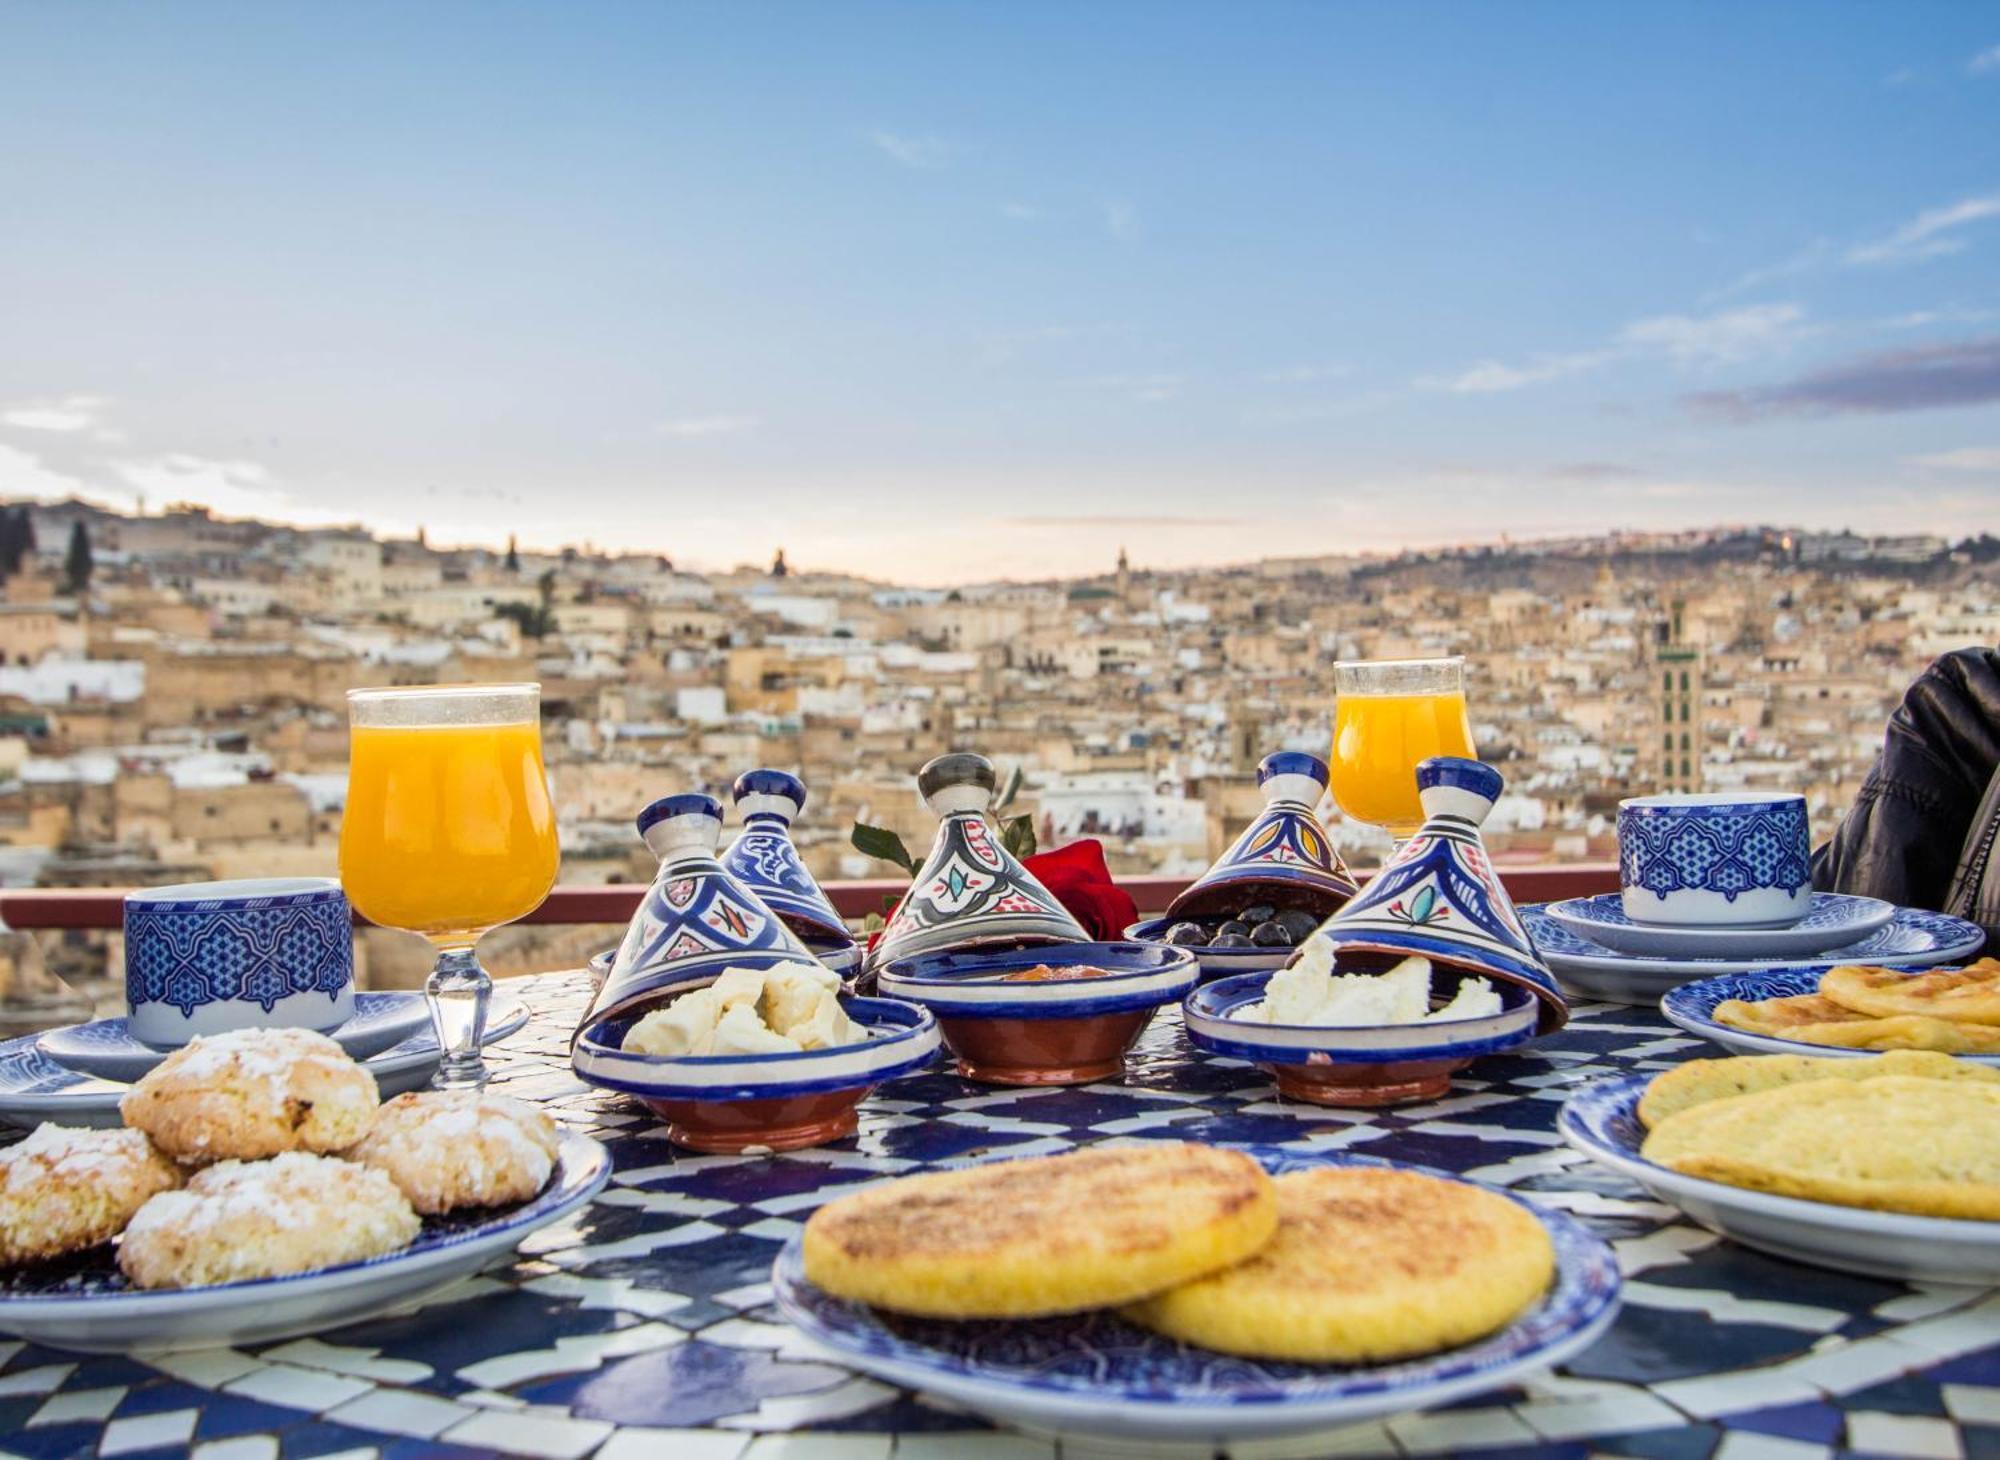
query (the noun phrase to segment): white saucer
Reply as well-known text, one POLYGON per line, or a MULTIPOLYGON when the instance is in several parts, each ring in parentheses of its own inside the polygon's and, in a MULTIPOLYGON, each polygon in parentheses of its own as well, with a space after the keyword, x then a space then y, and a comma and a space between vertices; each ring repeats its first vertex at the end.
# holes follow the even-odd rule
POLYGON ((524 1238, 585 1206, 609 1178, 612 1163, 604 1146, 584 1135, 564 1133, 550 1182, 537 1197, 511 1208, 429 1219, 410 1246, 396 1253, 309 1273, 184 1290, 135 1290, 118 1274, 108 1246, 74 1259, 15 1270, 0 1276, 0 1330, 46 1345, 86 1352, 154 1351, 257 1343, 333 1329, 413 1300, 509 1257, 524 1238))
MULTIPOLYGON (((30 1130, 47 1121, 71 1127, 114 1128, 122 1124, 118 1104, 129 1085, 84 1075, 54 1061, 38 1045, 39 1036, 28 1035, 0 1044, 0 1123, 30 1130)), ((425 1087, 441 1060, 434 1032, 426 1026, 397 1045, 361 1062, 374 1075, 382 1098, 425 1087)), ((529 1009, 517 1000, 503 999, 493 1004, 482 1045, 490 1045, 517 1032, 529 1019, 529 1009)))
MULTIPOLYGON (((42 1052, 71 1070, 109 1080, 137 1081, 173 1051, 145 1044, 130 1034, 127 1019, 118 1017, 55 1029, 38 1036, 42 1052)), ((353 1017, 327 1033, 353 1058, 362 1061, 398 1045, 429 1024, 430 1017, 426 997, 421 992, 357 992, 353 1017)))
POLYGON ((1897 912, 1893 904, 1878 899, 1823 892, 1814 894, 1811 910, 1797 922, 1783 927, 1687 926, 1644 923, 1628 916, 1617 893, 1550 903, 1543 909, 1547 917, 1573 933, 1614 952, 1661 958, 1777 959, 1809 956, 1858 942, 1888 924, 1897 912))

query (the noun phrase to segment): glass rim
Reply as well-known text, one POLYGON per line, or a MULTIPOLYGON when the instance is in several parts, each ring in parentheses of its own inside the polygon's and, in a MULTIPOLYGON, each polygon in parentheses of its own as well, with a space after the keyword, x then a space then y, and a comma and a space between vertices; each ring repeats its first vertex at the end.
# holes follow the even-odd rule
POLYGON ((362 687, 347 690, 345 696, 349 703, 385 700, 422 698, 431 699, 468 698, 517 694, 540 694, 540 682, 510 682, 492 684, 452 683, 406 686, 362 687))
POLYGON ((1444 656, 1420 658, 1336 660, 1333 666, 1336 671, 1358 669, 1404 669, 1438 667, 1455 665, 1463 667, 1467 657, 1463 655, 1444 656))

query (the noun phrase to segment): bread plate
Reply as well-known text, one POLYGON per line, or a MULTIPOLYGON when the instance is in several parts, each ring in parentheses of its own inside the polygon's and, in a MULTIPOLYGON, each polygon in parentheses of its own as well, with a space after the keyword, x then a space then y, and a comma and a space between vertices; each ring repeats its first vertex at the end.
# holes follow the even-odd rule
MULTIPOLYGON (((1735 1029, 1714 1020, 1715 1008, 1729 999, 1750 1002, 1817 993, 1824 968, 1815 964, 1716 977, 1685 984, 1666 993, 1659 1002, 1663 1016, 1680 1028, 1739 1054, 1801 1054, 1832 1057, 1870 1057, 1882 1051, 1824 1045, 1735 1029)), ((2000 1054, 1962 1054, 1955 1057, 2000 1068, 2000 1054)))

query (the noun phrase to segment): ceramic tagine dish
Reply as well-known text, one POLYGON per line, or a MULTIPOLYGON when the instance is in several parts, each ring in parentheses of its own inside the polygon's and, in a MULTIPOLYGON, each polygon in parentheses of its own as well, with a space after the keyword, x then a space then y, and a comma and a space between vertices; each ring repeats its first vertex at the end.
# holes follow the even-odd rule
POLYGON ((1311 754, 1286 750, 1266 757, 1258 767, 1258 782, 1266 803, 1263 810, 1205 874, 1174 899, 1164 917, 1146 920, 1127 929, 1127 937, 1193 949, 1205 978, 1282 968, 1311 930, 1355 896, 1358 888, 1316 812, 1328 784, 1327 764, 1311 754))
POLYGON ((1478 1057, 1519 1046, 1566 1023, 1567 1006, 1487 859, 1478 831, 1504 785, 1497 771, 1475 760, 1441 756, 1423 762, 1416 773, 1427 821, 1365 890, 1314 932, 1284 970, 1228 978, 1198 989, 1183 1005, 1190 1038, 1200 1047, 1269 1067, 1286 1097, 1333 1105, 1390 1105, 1437 1098, 1448 1091, 1451 1075, 1478 1057))
POLYGON ((1075 1084, 1115 1078, 1123 1073, 1127 1053, 1161 1006, 1178 1001, 1198 983, 1199 971, 1190 950, 1137 942, 1087 942, 1019 949, 981 949, 920 955, 891 962, 879 969, 880 993, 924 1007, 935 1015, 962 1077, 985 1083, 1015 1086, 1075 1084))
POLYGON ((844 975, 858 967, 861 951, 836 909, 804 864, 790 830, 806 804, 807 789, 800 777, 775 769, 757 769, 742 774, 733 785, 733 797, 743 828, 720 857, 723 867, 754 892, 827 966, 844 975))
POLYGON ((865 967, 871 974, 894 962, 926 954, 990 947, 1018 947, 1087 942, 1088 934, 1055 897, 1006 850, 986 813, 998 781, 992 764, 979 754, 951 753, 931 760, 917 774, 919 793, 940 822, 932 848, 913 882, 865 959, 865 967))
POLYGON ((729 1153, 794 1149, 840 1138, 857 1128, 856 1106, 875 1085, 928 1064, 940 1043, 935 1019, 921 1008, 891 1000, 844 996, 837 975, 818 962, 780 918, 714 857, 722 822, 720 804, 705 795, 680 795, 654 802, 639 817, 640 832, 661 858, 661 867, 572 1043, 572 1066, 588 1084, 633 1095, 665 1121, 667 1138, 690 1149, 729 1153))

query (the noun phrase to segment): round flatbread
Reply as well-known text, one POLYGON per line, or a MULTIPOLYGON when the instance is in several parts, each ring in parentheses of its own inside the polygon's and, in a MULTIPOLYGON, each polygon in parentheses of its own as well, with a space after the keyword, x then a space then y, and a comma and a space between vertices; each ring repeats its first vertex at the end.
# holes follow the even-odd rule
POLYGON ((1845 1205, 1942 1217, 2000 1220, 2000 1085, 1888 1075, 1871 1081, 1820 1080, 1713 1101, 1674 1113, 1653 1129, 1640 1150, 1644 1159, 1690 1175, 1766 1192, 1845 1205))
POLYGON ((1897 1076, 2000 1084, 2000 1069, 1970 1063, 1934 1051, 1894 1050, 1871 1059, 1782 1055, 1691 1060, 1656 1077, 1649 1084, 1637 1108, 1641 1123, 1651 1128, 1684 1109, 1712 1101, 1822 1079, 1860 1081, 1897 1076))
POLYGON ((1554 1271, 1553 1245, 1541 1222, 1519 1202, 1466 1183, 1393 1169, 1327 1168, 1278 1177, 1279 1228, 1270 1245, 1247 1262, 1128 1307, 1125 1314, 1140 1325, 1198 1347, 1255 1358, 1304 1362, 1368 1362, 1432 1353, 1483 1337, 1513 1321, 1547 1290, 1554 1271))
POLYGON ((1820 993, 1752 1002, 1729 1000, 1717 1005, 1712 1015, 1717 1023, 1746 1032, 1823 1046, 1870 1050, 1932 1051, 1948 1055, 2000 1053, 2000 1028, 1921 1014, 1879 1017, 1857 1012, 1820 993))
POLYGON ((1985 959, 1962 969, 1938 970, 1917 974, 1888 969, 1859 966, 1838 966, 1821 976, 1819 992, 1841 1005, 1874 1018, 1917 1016, 1985 1026, 2000 1026, 2000 961, 1985 959))
POLYGON ((1129 1302, 1243 1260, 1269 1241, 1278 1221, 1276 1196, 1269 1175, 1248 1155, 1188 1143, 1162 1142, 983 1165, 899 1179, 834 1200, 813 1214, 803 1232, 803 1260, 808 1279, 836 1296, 906 1313, 952 1319, 1026 1317, 1076 1312, 1129 1302))

